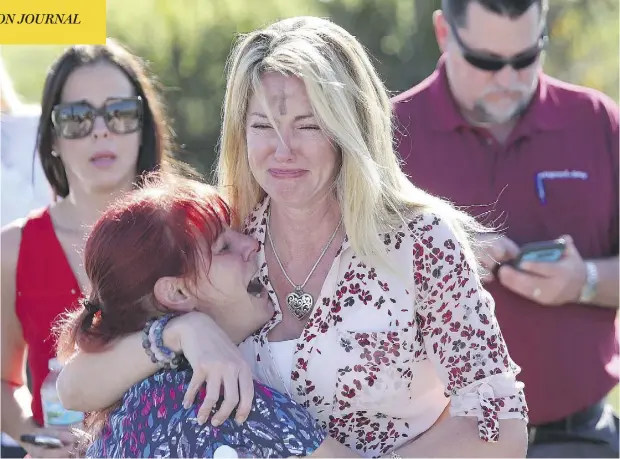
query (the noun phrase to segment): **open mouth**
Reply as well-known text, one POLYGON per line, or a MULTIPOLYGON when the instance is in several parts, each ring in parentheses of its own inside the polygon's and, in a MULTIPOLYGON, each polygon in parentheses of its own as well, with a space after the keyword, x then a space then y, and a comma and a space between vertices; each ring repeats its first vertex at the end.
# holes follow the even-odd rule
POLYGON ((260 296, 264 289, 264 287, 256 277, 250 281, 250 282, 247 287, 247 293, 258 298, 260 296))
POLYGON ((117 158, 116 154, 106 151, 96 153, 90 158, 90 162, 96 166, 101 167, 108 167, 115 162, 117 158))

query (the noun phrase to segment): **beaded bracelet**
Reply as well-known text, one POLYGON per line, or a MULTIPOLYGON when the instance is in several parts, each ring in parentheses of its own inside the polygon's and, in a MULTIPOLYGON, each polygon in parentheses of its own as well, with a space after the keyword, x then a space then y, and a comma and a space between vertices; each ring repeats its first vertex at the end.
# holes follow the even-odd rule
POLYGON ((142 335, 142 346, 145 351, 147 355, 153 363, 159 364, 159 361, 151 349, 151 342, 149 336, 150 327, 154 323, 156 319, 149 319, 143 328, 142 335))
POLYGON ((150 319, 145 325, 142 332, 142 346, 152 362, 157 364, 166 369, 176 369, 184 359, 182 354, 177 354, 163 345, 162 335, 164 327, 170 319, 177 315, 172 314, 167 314, 162 317, 150 319))
POLYGON ((165 326, 172 318, 176 317, 176 314, 167 314, 157 319, 154 324, 151 325, 151 329, 153 333, 155 341, 151 343, 151 347, 154 343, 158 350, 163 354, 166 359, 172 360, 176 355, 173 351, 166 347, 163 343, 162 333, 165 326))
POLYGON ((177 369, 180 364, 185 361, 183 354, 177 354, 163 345, 163 341, 162 334, 165 326, 169 321, 171 319, 177 316, 176 314, 167 314, 157 319, 151 326, 149 331, 149 335, 151 342, 151 349, 158 359, 163 362, 166 369, 177 369))
POLYGON ((154 354, 158 361, 163 363, 168 362, 171 360, 170 358, 159 350, 155 342, 156 340, 154 330, 155 332, 155 327, 157 323, 157 318, 151 325, 149 330, 149 334, 150 350, 154 354))

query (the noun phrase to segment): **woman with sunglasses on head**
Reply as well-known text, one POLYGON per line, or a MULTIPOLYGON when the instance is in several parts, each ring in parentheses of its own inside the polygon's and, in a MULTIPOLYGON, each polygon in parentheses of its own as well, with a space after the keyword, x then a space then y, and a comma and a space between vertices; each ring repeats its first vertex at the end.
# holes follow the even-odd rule
POLYGON ((2 430, 17 440, 24 434, 43 433, 63 440, 65 448, 45 449, 22 443, 32 457, 67 457, 72 437, 66 430, 41 428, 44 422, 40 388, 49 371, 49 360, 55 357, 51 326, 56 317, 74 305, 89 283, 82 265, 81 253, 87 231, 111 202, 138 185, 142 173, 159 169, 165 162, 169 144, 169 131, 156 90, 141 60, 111 39, 105 45, 74 46, 66 50, 53 64, 47 75, 43 91, 37 145, 43 169, 56 198, 54 204, 6 226, 1 233, 2 266, 2 430), (26 350, 33 391, 28 392, 23 375, 26 350))

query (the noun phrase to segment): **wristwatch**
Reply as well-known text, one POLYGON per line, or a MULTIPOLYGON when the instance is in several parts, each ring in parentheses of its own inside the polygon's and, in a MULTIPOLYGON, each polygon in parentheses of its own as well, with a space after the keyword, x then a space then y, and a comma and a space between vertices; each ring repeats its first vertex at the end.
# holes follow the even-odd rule
POLYGON ((581 290, 579 300, 577 300, 581 303, 589 303, 595 296, 599 278, 598 273, 597 266, 592 262, 589 261, 585 262, 586 268, 586 280, 581 290))

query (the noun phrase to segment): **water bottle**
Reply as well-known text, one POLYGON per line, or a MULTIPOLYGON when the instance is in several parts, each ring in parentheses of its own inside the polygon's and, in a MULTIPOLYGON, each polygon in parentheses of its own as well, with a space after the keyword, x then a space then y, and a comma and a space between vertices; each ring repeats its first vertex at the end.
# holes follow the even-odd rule
POLYGON ((55 358, 49 360, 48 367, 50 371, 43 383, 41 389, 41 396, 45 427, 67 427, 81 423, 85 415, 81 412, 66 410, 59 399, 56 387, 57 378, 62 368, 62 364, 55 358))

